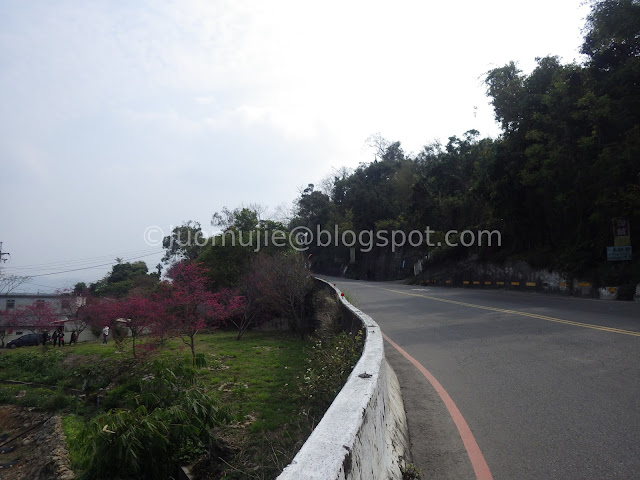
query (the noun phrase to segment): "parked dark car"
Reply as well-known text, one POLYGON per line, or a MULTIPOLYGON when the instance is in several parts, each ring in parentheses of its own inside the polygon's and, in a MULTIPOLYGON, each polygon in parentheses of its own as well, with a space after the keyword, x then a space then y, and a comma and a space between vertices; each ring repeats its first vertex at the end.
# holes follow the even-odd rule
POLYGON ((14 348, 22 346, 35 346, 40 344, 40 340, 41 336, 37 334, 27 334, 10 341, 6 344, 6 348, 14 348))

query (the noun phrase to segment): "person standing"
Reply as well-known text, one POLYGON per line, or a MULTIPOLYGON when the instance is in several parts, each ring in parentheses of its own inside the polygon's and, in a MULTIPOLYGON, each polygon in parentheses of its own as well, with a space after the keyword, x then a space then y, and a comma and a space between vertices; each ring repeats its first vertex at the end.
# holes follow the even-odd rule
POLYGON ((58 336, 59 334, 57 330, 55 330, 52 335, 52 340, 54 348, 57 344, 58 340, 58 336))
POLYGON ((103 332, 103 344, 107 344, 108 343, 109 327, 110 326, 105 326, 103 329, 102 334, 103 332))
POLYGON ((77 343, 77 335, 76 331, 73 331, 70 338, 70 342, 69 345, 73 345, 71 344, 77 343))

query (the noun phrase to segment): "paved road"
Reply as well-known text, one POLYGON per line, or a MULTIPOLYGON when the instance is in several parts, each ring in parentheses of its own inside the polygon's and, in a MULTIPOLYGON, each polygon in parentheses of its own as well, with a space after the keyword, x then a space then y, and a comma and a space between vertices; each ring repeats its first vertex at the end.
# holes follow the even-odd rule
MULTIPOLYGON (((640 478, 640 303, 614 302, 503 291, 416 287, 393 283, 377 283, 331 279, 353 299, 356 305, 378 322, 384 333, 424 366, 444 387, 466 420, 495 479, 571 479, 640 478)), ((431 386, 387 343, 385 348, 409 393, 407 404, 412 442, 430 450, 429 458, 415 458, 415 462, 425 470, 425 478, 475 478, 456 429, 431 386), (412 428, 410 419, 420 413, 424 416, 412 428), (417 426, 426 419, 435 423, 427 428, 417 426)))

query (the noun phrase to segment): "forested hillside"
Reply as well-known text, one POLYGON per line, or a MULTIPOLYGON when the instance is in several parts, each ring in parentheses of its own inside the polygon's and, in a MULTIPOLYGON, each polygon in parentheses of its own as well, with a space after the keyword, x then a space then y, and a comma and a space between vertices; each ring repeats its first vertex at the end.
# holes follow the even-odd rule
MULTIPOLYGON (((554 55, 537 59, 537 67, 526 75, 513 63, 486 72, 485 85, 503 133, 497 138, 481 138, 476 130, 450 137, 446 145, 430 143, 415 155, 406 155, 399 142, 391 143, 377 137, 378 157, 352 171, 342 170, 320 189, 310 185, 299 197, 297 216, 292 225, 303 225, 315 230, 317 225, 333 232, 337 224, 340 231, 384 230, 423 231, 428 226, 442 235, 449 230, 497 230, 502 233, 501 247, 405 247, 404 256, 414 258, 429 252, 432 262, 447 262, 472 256, 480 261, 524 260, 536 268, 549 268, 591 278, 599 282, 639 282, 640 218, 640 3, 636 0, 607 0, 595 2, 585 24, 581 63, 564 64, 554 55), (613 246, 613 220, 623 218, 630 223, 634 262, 607 262, 607 246, 613 246)), ((342 246, 311 247, 316 268, 330 272, 349 263, 350 250, 342 246)), ((389 246, 357 254, 356 261, 390 250, 389 246)))

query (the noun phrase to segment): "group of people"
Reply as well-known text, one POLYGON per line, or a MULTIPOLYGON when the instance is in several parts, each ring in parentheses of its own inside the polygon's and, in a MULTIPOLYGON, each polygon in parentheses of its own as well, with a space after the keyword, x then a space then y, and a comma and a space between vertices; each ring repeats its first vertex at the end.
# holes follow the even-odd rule
MULTIPOLYGON (((43 332, 42 337, 42 341, 45 345, 51 338, 53 346, 60 346, 58 347, 64 346, 65 342, 64 331, 59 330, 55 330, 50 338, 48 332, 43 332)), ((76 343, 78 336, 76 331, 73 331, 70 338, 69 345, 76 343)))

